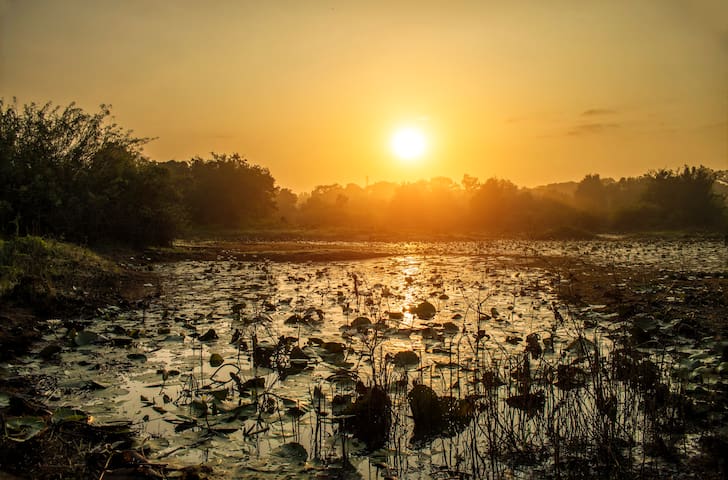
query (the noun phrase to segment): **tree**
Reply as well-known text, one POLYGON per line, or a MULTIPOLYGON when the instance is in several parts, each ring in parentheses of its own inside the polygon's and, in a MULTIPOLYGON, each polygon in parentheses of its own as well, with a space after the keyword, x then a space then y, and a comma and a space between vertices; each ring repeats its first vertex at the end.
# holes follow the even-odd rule
POLYGON ((11 234, 27 233, 52 235, 82 242, 119 241, 138 243, 168 243, 176 232, 177 220, 174 216, 173 198, 162 195, 168 192, 166 179, 141 156, 141 148, 149 139, 135 137, 111 121, 109 108, 103 105, 98 113, 89 114, 72 104, 65 108, 55 107, 48 103, 42 106, 31 104, 19 108, 16 103, 6 104, 0 99, 0 228, 0 232, 11 234), (152 232, 148 230, 155 226, 165 225, 152 232))
POLYGON ((276 208, 282 222, 285 223, 289 223, 298 213, 297 205, 298 199, 297 195, 287 188, 279 188, 276 193, 276 208))
POLYGON ((715 180, 715 173, 703 166, 697 167, 686 167, 674 171, 663 169, 647 174, 647 187, 643 195, 643 202, 654 208, 660 217, 660 226, 667 228, 687 228, 694 227, 703 228, 720 227, 725 221, 725 207, 720 197, 713 192, 713 184, 715 180))
POLYGON ((608 207, 608 203, 607 190, 602 180, 598 174, 590 175, 585 176, 578 185, 574 195, 583 208, 591 210, 596 210, 600 212, 605 212, 608 207))
POLYGON ((249 163, 237 153, 230 155, 213 153, 211 159, 194 158, 189 165, 189 183, 185 192, 185 202, 193 222, 200 225, 233 228, 254 224, 270 217, 275 211, 275 198, 276 194, 275 181, 268 169, 249 163))

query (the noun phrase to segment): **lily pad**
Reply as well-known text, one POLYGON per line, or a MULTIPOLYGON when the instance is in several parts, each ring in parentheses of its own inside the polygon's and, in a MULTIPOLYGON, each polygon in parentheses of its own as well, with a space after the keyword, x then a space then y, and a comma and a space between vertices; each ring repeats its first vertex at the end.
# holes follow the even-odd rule
POLYGON ((350 325, 352 328, 363 329, 368 327, 372 324, 370 319, 366 317, 361 316, 356 318, 352 321, 350 325))
POLYGON ((56 344, 49 344, 40 351, 38 355, 42 358, 47 360, 52 358, 56 355, 61 352, 62 348, 56 344))
POLYGON ((88 331, 84 330, 77 333, 74 339, 74 343, 78 346, 83 346, 91 344, 97 341, 99 337, 99 335, 93 332, 88 331))
POLYGON ((51 419, 54 424, 69 422, 88 422, 89 417, 86 413, 80 410, 66 407, 60 407, 54 411, 51 419))
POLYGON ((218 367, 224 363, 223 357, 219 354, 217 353, 213 353, 210 358, 209 363, 212 368, 218 367))
POLYGON ((394 365, 401 367, 416 365, 419 363, 419 356, 413 351, 401 351, 394 355, 394 365))
POLYGON ((418 305, 413 311, 417 316, 417 317, 421 319, 426 320, 430 319, 434 317, 436 313, 436 308, 430 302, 424 301, 418 305))
POLYGON ((5 422, 6 432, 7 438, 16 442, 24 442, 32 438, 45 431, 47 426, 44 417, 36 416, 9 417, 5 422))
POLYGON ((146 355, 139 353, 130 353, 126 356, 129 360, 138 361, 143 363, 147 361, 147 359, 146 355))
POLYGON ((199 339, 201 341, 209 341, 218 339, 218 336, 214 329, 210 328, 207 332, 200 336, 199 339))
POLYGON ((304 447, 300 444, 295 442, 291 442, 282 445, 271 452, 276 456, 291 461, 302 463, 306 461, 308 457, 308 453, 304 447))

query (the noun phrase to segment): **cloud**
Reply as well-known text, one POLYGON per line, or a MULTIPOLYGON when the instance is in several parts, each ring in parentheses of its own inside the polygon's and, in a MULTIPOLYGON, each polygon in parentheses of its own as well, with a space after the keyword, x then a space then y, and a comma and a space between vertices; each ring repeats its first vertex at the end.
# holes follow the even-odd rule
POLYGON ((566 133, 569 135, 575 135, 598 134, 620 128, 620 124, 616 123, 584 123, 575 126, 566 133))
POLYGON ((721 122, 717 122, 705 124, 699 126, 694 129, 700 131, 706 130, 725 129, 728 125, 728 121, 719 121, 721 122))
POLYGON ((584 116, 588 116, 609 115, 616 114, 617 112, 613 110, 609 109, 599 108, 595 108, 593 109, 589 109, 584 111, 581 115, 584 116))
POLYGON ((718 41, 720 46, 725 53, 728 53, 728 29, 726 29, 718 34, 718 41))

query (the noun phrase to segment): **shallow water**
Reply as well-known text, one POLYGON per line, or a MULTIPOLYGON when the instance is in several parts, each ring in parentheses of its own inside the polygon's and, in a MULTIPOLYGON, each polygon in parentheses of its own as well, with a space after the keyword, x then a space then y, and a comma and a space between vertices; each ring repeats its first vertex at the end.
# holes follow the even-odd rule
MULTIPOLYGON (((573 349, 573 340, 581 335, 594 340, 607 352, 620 325, 599 304, 579 310, 559 303, 554 290, 563 279, 548 269, 547 257, 574 256, 602 266, 636 266, 688 272, 722 271, 728 267, 726 247, 718 242, 504 242, 445 244, 408 243, 387 245, 393 256, 368 260, 319 263, 241 262, 224 258, 211 262, 186 261, 155 266, 162 279, 162 294, 139 311, 121 312, 110 308, 85 330, 101 337, 65 347, 60 362, 41 362, 32 358, 12 368, 22 373, 51 375, 58 385, 47 393, 53 402, 83 408, 99 422, 131 417, 153 451, 150 458, 184 464, 206 462, 214 467, 216 477, 274 477, 283 473, 305 476, 337 474, 332 468, 341 458, 341 433, 336 423, 316 413, 317 387, 329 407, 335 395, 353 392, 354 382, 341 377, 342 368, 369 384, 373 376, 390 381, 395 426, 386 447, 370 453, 348 434, 344 436, 351 463, 362 478, 377 478, 394 473, 401 478, 444 477, 458 471, 479 471, 474 459, 463 458, 464 445, 479 431, 475 426, 454 437, 421 444, 411 444, 413 427, 405 394, 393 385, 420 381, 441 393, 461 398, 483 392, 469 380, 482 365, 499 366, 501 375, 508 376, 523 356, 526 335, 553 339, 553 352, 533 361, 534 372, 557 363, 573 349), (303 371, 283 377, 273 369, 254 366, 250 352, 255 336, 257 344, 275 346, 281 336, 290 337, 308 358, 303 371), (262 376, 266 386, 241 396, 230 372, 245 380, 262 376), (387 323, 381 330, 358 331, 348 327, 358 316, 387 323), (420 361, 405 368, 393 365, 391 358, 400 351, 414 351, 420 361), (291 442, 299 443, 307 450, 303 458, 283 454, 278 447, 291 442), (437 310, 433 318, 421 319, 412 310, 426 300, 437 310), (288 317, 310 313, 313 320, 309 324, 287 325, 288 317), (343 343, 343 352, 333 354, 318 346, 322 341, 343 343), (236 329, 248 348, 230 343, 236 329), (215 340, 199 341, 210 328, 220 337, 215 340), (222 356, 222 366, 211 366, 211 354, 222 356), (488 335, 478 344, 474 338, 479 329, 488 335), (270 411, 259 414, 262 404, 270 411)), ((496 409, 518 425, 534 421, 506 406, 503 394, 496 409)), ((62 341, 74 334, 59 326, 47 339, 62 341)), ((569 394, 558 391, 546 403, 576 401, 569 394)), ((521 476, 512 465, 488 474, 521 476)))

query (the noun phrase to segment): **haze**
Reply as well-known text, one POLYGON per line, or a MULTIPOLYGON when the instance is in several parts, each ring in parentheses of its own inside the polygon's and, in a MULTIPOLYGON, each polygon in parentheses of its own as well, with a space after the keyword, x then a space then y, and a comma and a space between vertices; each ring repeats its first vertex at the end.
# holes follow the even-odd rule
POLYGON ((101 103, 112 104, 117 122, 141 136, 158 138, 146 146, 145 154, 156 160, 185 160, 214 152, 238 152, 250 161, 270 169, 280 186, 304 192, 319 184, 411 180, 444 176, 458 180, 466 173, 480 178, 499 177, 527 186, 582 178, 587 172, 616 177, 638 175, 650 170, 699 163, 718 170, 728 168, 728 3, 722 1, 498 2, 282 2, 12 1, 0 2, 0 98, 64 105, 73 101, 92 112, 101 103), (419 162, 400 162, 389 149, 391 135, 403 125, 415 125, 427 134, 428 150, 419 162))

